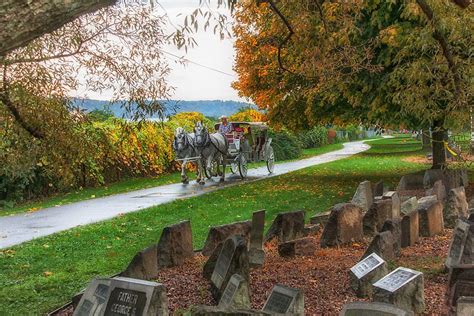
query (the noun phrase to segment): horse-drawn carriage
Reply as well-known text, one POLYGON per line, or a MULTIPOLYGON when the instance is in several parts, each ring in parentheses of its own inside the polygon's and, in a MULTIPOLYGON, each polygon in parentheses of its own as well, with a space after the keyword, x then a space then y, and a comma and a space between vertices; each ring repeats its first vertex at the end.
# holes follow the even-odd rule
MULTIPOLYGON (((268 135, 268 126, 262 123, 240 122, 229 122, 232 131, 223 135, 217 132, 211 134, 199 121, 195 126, 194 133, 185 133, 181 127, 176 130, 173 146, 176 152, 177 158, 176 160, 182 162, 182 182, 187 184, 188 180, 185 170, 187 162, 195 162, 198 166, 198 173, 197 182, 204 184, 204 176, 209 179, 215 176, 221 176, 221 181, 224 181, 225 175, 225 165, 230 164, 232 174, 238 173, 243 180, 247 176, 248 164, 250 162, 265 161, 269 173, 273 173, 275 159, 273 149, 271 145, 272 140, 268 135)), ((215 128, 218 132, 220 124, 216 124, 215 128)))
MULTIPOLYGON (((269 172, 273 174, 275 158, 273 149, 271 145, 272 139, 268 135, 268 126, 262 123, 244 122, 228 122, 232 127, 231 132, 224 135, 228 144, 227 154, 225 158, 230 166, 231 172, 234 174, 238 173, 243 178, 247 177, 248 163, 253 162, 265 161, 269 172)), ((214 167, 221 165, 218 161, 214 161, 212 166, 214 167)), ((219 123, 215 125, 216 132, 219 128, 219 123)), ((215 174, 215 169, 210 172, 215 174)))

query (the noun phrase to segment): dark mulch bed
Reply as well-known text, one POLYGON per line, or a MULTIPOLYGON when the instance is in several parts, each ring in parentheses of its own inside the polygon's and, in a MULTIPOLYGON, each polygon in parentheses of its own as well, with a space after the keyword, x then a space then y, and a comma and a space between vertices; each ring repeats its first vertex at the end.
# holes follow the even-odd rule
MULTIPOLYGON (((318 248, 313 256, 288 259, 279 257, 275 244, 266 245, 266 261, 264 267, 251 272, 252 308, 261 309, 273 286, 277 283, 304 290, 305 300, 305 310, 307 315, 337 315, 345 303, 355 301, 363 301, 357 298, 349 286, 349 269, 358 262, 367 247, 367 243, 359 243, 344 247, 328 249, 318 248)), ((425 272, 425 299, 427 307, 424 315, 442 315, 445 311, 444 303, 447 280, 447 274, 443 272, 443 265, 453 230, 446 229, 444 234, 430 238, 421 238, 419 243, 414 247, 403 249, 401 258, 390 264, 391 268, 402 266, 425 272)), ((201 276, 206 257, 199 255, 182 267, 171 268, 161 271, 158 281, 165 284, 167 289, 170 311, 179 314, 192 305, 204 304, 211 305, 216 304, 209 293, 209 283, 201 276)), ((315 243, 319 244, 320 235, 313 237, 315 243)))

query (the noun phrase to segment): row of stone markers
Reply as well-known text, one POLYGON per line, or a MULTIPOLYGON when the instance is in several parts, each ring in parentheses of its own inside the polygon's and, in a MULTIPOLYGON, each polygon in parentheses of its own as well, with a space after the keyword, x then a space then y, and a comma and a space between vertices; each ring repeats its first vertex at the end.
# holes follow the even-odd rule
MULTIPOLYGON (((271 315, 276 313, 298 315, 304 315, 304 297, 302 291, 279 284, 274 286, 262 310, 258 311, 250 310, 250 299, 249 276, 250 268, 257 268, 263 266, 265 254, 263 249, 265 218, 265 210, 254 212, 252 220, 213 227, 209 231, 202 254, 209 257, 203 268, 203 276, 210 281, 211 293, 218 305, 214 306, 193 306, 188 313, 192 315, 210 315, 236 312, 255 315, 271 315)), ((149 281, 157 278, 159 269, 181 265, 194 256, 190 221, 185 221, 164 228, 158 243, 150 246, 135 255, 125 270, 116 277, 94 279, 85 290, 73 298, 74 315, 168 315, 168 305, 165 286, 160 283, 149 281)), ((304 226, 304 211, 278 213, 264 240, 276 238, 281 241, 289 242, 308 233, 312 229, 304 226)))
POLYGON ((361 241, 367 236, 373 236, 372 240, 359 263, 351 269, 352 286, 358 297, 373 297, 374 303, 358 302, 348 304, 341 314, 352 315, 372 311, 384 312, 388 315, 408 315, 413 312, 420 313, 424 310, 423 285, 423 276, 420 272, 401 267, 388 274, 385 260, 392 260, 400 256, 402 247, 414 246, 420 236, 429 237, 442 233, 445 226, 451 227, 457 222, 446 264, 450 271, 447 302, 452 312, 456 310, 457 301, 461 302, 458 307, 458 315, 467 315, 460 312, 468 307, 474 312, 474 291, 474 227, 469 222, 468 217, 470 213, 463 185, 467 185, 466 172, 461 170, 449 171, 437 171, 429 170, 422 174, 403 176, 396 191, 386 191, 381 181, 373 185, 368 180, 360 183, 351 202, 338 204, 332 207, 330 211, 310 218, 312 223, 324 223, 325 227, 321 239, 321 247, 331 247, 361 241), (411 195, 414 191, 423 192, 425 196, 418 198, 411 195))

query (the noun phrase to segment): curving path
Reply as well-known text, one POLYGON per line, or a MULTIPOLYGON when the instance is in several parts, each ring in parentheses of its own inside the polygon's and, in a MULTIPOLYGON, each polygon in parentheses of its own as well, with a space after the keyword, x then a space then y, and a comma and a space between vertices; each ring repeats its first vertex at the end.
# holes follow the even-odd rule
MULTIPOLYGON (((40 210, 36 212, 6 217, 0 217, 0 249, 13 246, 36 238, 48 235, 82 225, 90 224, 112 218, 120 214, 136 211, 156 205, 167 203, 179 199, 201 195, 221 188, 243 183, 239 176, 229 175, 225 183, 209 181, 203 186, 196 184, 194 181, 187 185, 179 183, 166 185, 98 198, 40 210)), ((311 166, 346 158, 371 148, 362 141, 345 143, 343 149, 301 160, 277 164, 274 173, 269 175, 265 166, 248 170, 248 177, 246 181, 255 181, 283 174, 311 166)))

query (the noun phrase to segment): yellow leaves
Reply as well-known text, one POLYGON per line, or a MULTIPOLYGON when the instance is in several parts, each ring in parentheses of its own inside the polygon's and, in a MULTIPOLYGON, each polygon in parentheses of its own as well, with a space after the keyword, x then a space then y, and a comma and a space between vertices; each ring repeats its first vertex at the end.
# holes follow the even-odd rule
POLYGON ((29 208, 27 212, 28 213, 32 213, 37 211, 40 209, 37 207, 31 207, 33 208, 29 208))
POLYGON ((44 273, 43 271, 43 275, 46 277, 49 277, 53 275, 53 272, 49 271, 45 271, 44 273))
POLYGON ((16 252, 17 251, 10 249, 6 249, 8 250, 4 250, 0 251, 0 255, 3 256, 7 256, 5 257, 11 258, 15 256, 16 252))
POLYGON ((394 25, 391 26, 380 31, 379 36, 381 42, 387 45, 394 47, 398 47, 399 45, 399 41, 398 36, 401 32, 401 31, 398 26, 394 25))

